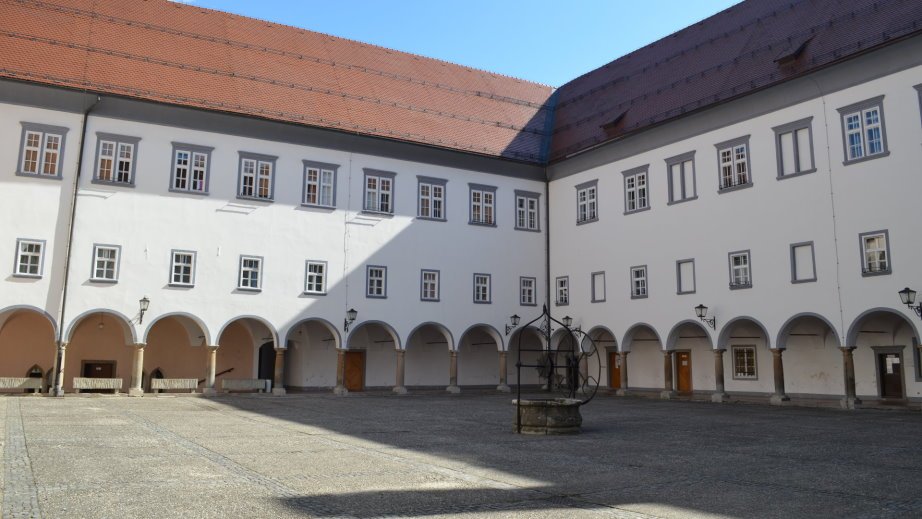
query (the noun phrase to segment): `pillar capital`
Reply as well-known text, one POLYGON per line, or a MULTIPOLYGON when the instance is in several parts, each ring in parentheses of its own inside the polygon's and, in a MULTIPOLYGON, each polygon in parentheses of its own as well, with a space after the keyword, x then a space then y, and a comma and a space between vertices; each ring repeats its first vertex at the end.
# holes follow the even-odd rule
POLYGON ((629 350, 627 351, 621 351, 617 352, 623 357, 626 357, 630 352, 629 350))
POLYGON ((722 355, 726 352, 726 348, 716 348, 711 351, 713 351, 715 355, 722 355))
POLYGON ((214 345, 210 345, 204 346, 210 351, 216 351, 219 347, 220 346, 216 344, 214 345))
POLYGON ((844 354, 850 354, 858 347, 854 346, 840 346, 839 348, 843 353, 844 354))
POLYGON ((138 349, 142 349, 142 348, 146 347, 146 343, 136 343, 132 344, 132 346, 138 349))
POLYGON ((777 356, 781 356, 785 350, 785 348, 770 348, 771 351, 773 355, 777 356))

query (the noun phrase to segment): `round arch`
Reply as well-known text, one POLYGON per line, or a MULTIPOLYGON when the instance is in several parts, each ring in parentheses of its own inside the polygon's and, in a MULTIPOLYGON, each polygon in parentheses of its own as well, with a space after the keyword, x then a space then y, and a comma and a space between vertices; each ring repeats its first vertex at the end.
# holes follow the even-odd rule
POLYGON ((857 343, 858 334, 865 319, 876 313, 881 313, 891 315, 905 322, 909 327, 917 341, 919 340, 919 332, 912 320, 900 311, 885 307, 877 307, 865 311, 860 314, 854 319, 849 327, 846 337, 846 346, 855 346, 857 343))
POLYGON ((461 344, 468 333, 478 328, 482 328, 489 335, 493 338, 499 351, 506 351, 506 350, 502 335, 498 331, 498 330, 491 325, 483 323, 479 323, 470 326, 462 333, 456 346, 461 344))
POLYGON ((395 349, 402 349, 402 343, 398 334, 394 328, 389 324, 383 321, 375 320, 366 320, 353 327, 346 339, 345 349, 349 349, 354 335, 360 330, 370 325, 379 325, 389 334, 394 342, 395 349))
POLYGON ((548 345, 545 337, 536 326, 527 326, 518 328, 510 334, 508 344, 504 351, 509 351, 509 349, 518 343, 518 338, 523 334, 527 332, 532 333, 542 345, 542 349, 547 350, 548 345))
POLYGON ((659 342, 662 348, 664 344, 660 335, 652 325, 644 322, 638 322, 628 328, 621 343, 621 351, 631 351, 631 347, 634 339, 633 334, 641 328, 646 328, 650 330, 659 342))
POLYGON ((805 318, 811 318, 816 319, 824 323, 836 338, 836 342, 839 343, 840 336, 838 330, 829 319, 819 314, 811 312, 800 312, 787 319, 780 328, 775 343, 777 348, 782 349, 787 349, 787 340, 791 331, 798 321, 805 318))
POLYGON ((713 340, 710 334, 700 321, 696 321, 691 319, 686 319, 675 324, 667 336, 665 347, 666 351, 674 350, 679 337, 679 333, 682 327, 687 326, 693 326, 703 332, 706 337, 711 348, 714 349, 714 345, 713 340))
MULTIPOLYGON (((416 326, 406 335, 408 344, 413 337, 413 335, 426 326, 430 326, 440 331, 444 336, 447 341, 448 348, 450 351, 455 349, 455 343, 451 332, 445 325, 431 321, 427 321, 416 326)), ((406 344, 404 344, 402 348, 406 349, 406 344)))
MULTIPOLYGON (((591 338, 596 343, 596 347, 601 351, 609 350, 614 351, 619 351, 619 343, 616 335, 611 330, 611 329, 603 325, 597 325, 586 331, 586 336, 591 338), (610 344, 607 345, 602 342, 610 342, 608 341, 601 341, 602 334, 608 334, 611 338, 610 344)), ((583 347, 585 348, 587 338, 583 337, 583 347)))
POLYGON ((284 330, 284 334, 278 335, 285 338, 285 346, 287 349, 287 342, 292 331, 305 324, 315 322, 324 326, 333 335, 334 344, 336 349, 342 349, 342 337, 338 329, 329 321, 323 318, 317 317, 309 317, 297 321, 284 330))
POLYGON ((78 326, 87 318, 92 315, 99 314, 106 314, 114 317, 121 327, 125 338, 125 344, 134 344, 138 343, 138 338, 137 331, 131 320, 126 316, 118 311, 106 309, 93 309, 82 313, 72 320, 68 328, 65 337, 65 342, 70 342, 78 326))
POLYGON ((253 315, 242 315, 231 319, 224 323, 219 329, 218 333, 214 336, 216 344, 220 347, 220 339, 227 327, 238 321, 244 321, 244 325, 252 336, 255 342, 262 342, 262 340, 256 340, 256 333, 249 321, 255 321, 266 327, 269 331, 276 348, 284 348, 285 344, 280 344, 278 332, 272 324, 264 318, 253 315))
POLYGON ((189 338, 189 344, 195 344, 196 340, 200 338, 204 339, 203 345, 209 345, 213 344, 211 335, 205 323, 198 317, 186 312, 174 312, 160 315, 150 321, 143 333, 143 343, 147 343, 150 332, 157 323, 164 319, 171 318, 177 318, 177 320, 183 327, 187 333, 189 338))
POLYGON ((771 340, 771 335, 763 324, 758 320, 749 316, 737 316, 726 322, 723 326, 718 337, 717 347, 720 349, 726 349, 726 345, 729 340, 731 330, 736 324, 747 321, 750 322, 759 328, 763 334, 766 345, 769 349, 772 349, 771 340))
POLYGON ((13 305, 0 309, 0 330, 2 330, 7 320, 11 317, 18 311, 29 311, 34 312, 43 316, 48 320, 52 327, 55 339, 56 337, 57 339, 59 331, 57 322, 53 316, 43 309, 30 305, 13 305))

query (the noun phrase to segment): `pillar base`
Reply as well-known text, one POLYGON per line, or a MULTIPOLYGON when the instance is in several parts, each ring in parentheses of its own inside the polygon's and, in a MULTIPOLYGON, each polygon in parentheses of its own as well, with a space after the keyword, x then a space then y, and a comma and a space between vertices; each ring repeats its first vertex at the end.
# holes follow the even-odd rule
POLYGON ((852 410, 860 408, 862 402, 859 398, 855 397, 856 398, 844 398, 840 400, 840 406, 844 409, 852 410))
POLYGON ((447 393, 457 394, 461 392, 461 388, 455 385, 451 385, 446 388, 447 393))
POLYGON ((660 393, 660 398, 666 400, 674 398, 676 396, 676 392, 674 391, 669 390, 665 390, 660 393))
POLYGON ((728 394, 722 392, 720 393, 713 393, 711 396, 711 401, 715 403, 723 403, 727 402, 731 399, 728 394))
POLYGON ((64 389, 54 389, 48 393, 51 394, 49 395, 56 397, 63 397, 65 394, 63 390, 64 389))
POLYGON ((508 385, 503 383, 504 384, 499 384, 496 389, 500 392, 506 393, 510 393, 511 389, 508 385))
POLYGON ((143 396, 144 392, 143 389, 137 388, 130 388, 127 393, 129 397, 139 397, 143 396))
POLYGON ((627 389, 622 389, 620 388, 615 391, 615 395, 618 396, 627 396, 629 393, 627 389))
POLYGON ((790 402, 790 398, 785 394, 773 394, 770 398, 769 402, 773 405, 785 405, 790 402))
POLYGON ((392 390, 395 394, 402 395, 407 394, 408 392, 407 388, 403 386, 394 386, 392 390))
POLYGON ((215 388, 203 388, 202 391, 202 395, 205 396, 215 396, 219 393, 218 392, 215 388))
POLYGON ((343 386, 336 386, 333 390, 334 395, 342 396, 346 395, 350 392, 343 386))
POLYGON ((282 387, 277 387, 272 389, 272 394, 278 396, 282 396, 287 394, 286 390, 282 387))

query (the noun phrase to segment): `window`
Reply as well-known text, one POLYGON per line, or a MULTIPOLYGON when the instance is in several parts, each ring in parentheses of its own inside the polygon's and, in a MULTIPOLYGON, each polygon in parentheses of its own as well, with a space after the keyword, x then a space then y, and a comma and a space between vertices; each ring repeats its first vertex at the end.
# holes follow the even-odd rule
POLYGON ((196 253, 192 251, 182 251, 174 250, 172 252, 170 285, 177 286, 190 287, 194 285, 195 262, 196 253))
POLYGON ((676 261, 677 283, 677 294, 692 294, 696 292, 695 268, 694 259, 685 259, 676 261))
POLYGON ((569 280, 568 276, 556 277, 555 284, 557 297, 555 302, 559 306, 565 306, 569 304, 569 280))
POLYGON ((34 277, 38 278, 42 276, 43 272, 44 240, 33 240, 19 239, 17 242, 17 257, 14 275, 20 277, 34 277))
POLYGON ((842 119, 843 142, 845 150, 845 165, 869 159, 888 155, 883 109, 883 95, 838 109, 842 119))
POLYGON ((791 283, 798 283, 813 282, 817 280, 815 264, 814 249, 813 242, 803 242, 790 245, 791 253, 791 283))
POLYGON ((804 119, 773 128, 775 135, 776 154, 778 169, 778 179, 816 172, 812 141, 812 116, 804 119))
POLYGON ((532 277, 520 277, 520 305, 529 306, 536 306, 536 278, 532 277))
POLYGON ((597 207, 597 180, 593 180, 576 186, 577 194, 577 224, 589 223, 598 220, 597 207))
POLYGON ((394 210, 393 191, 396 173, 365 168, 365 186, 363 207, 365 211, 377 213, 393 214, 394 210))
POLYGON ((366 297, 371 298, 386 298, 387 278, 387 268, 383 266, 368 265, 366 271, 366 297))
POLYGON ((63 155, 64 141, 68 128, 41 124, 22 122, 22 133, 17 175, 53 178, 61 178, 61 159, 63 155))
POLYGON ((240 264, 238 280, 238 289, 256 291, 261 290, 262 282, 262 277, 261 273, 263 262, 262 257, 250 256, 240 256, 240 264))
POLYGON ((197 194, 206 194, 208 189, 211 154, 214 148, 173 142, 173 165, 170 191, 185 192, 197 194))
POLYGON ((696 199, 697 197, 694 161, 695 151, 687 153, 666 159, 667 170, 668 174, 669 204, 673 204, 696 199))
POLYGON ((305 283, 304 294, 322 295, 326 294, 327 281, 327 263, 322 261, 307 260, 305 270, 305 283))
POLYGON ((445 192, 447 181, 442 179, 421 176, 417 176, 418 180, 418 212, 417 216, 422 219, 446 221, 445 208, 445 192))
POLYGON ((625 204, 625 214, 646 210, 650 208, 648 193, 648 178, 647 174, 648 166, 639 167, 623 172, 624 180, 625 204))
POLYGON ((436 302, 440 300, 440 285, 439 281, 440 273, 438 270, 427 270, 425 269, 421 271, 421 276, 420 299, 423 301, 432 301, 436 302))
POLYGON ((743 137, 717 144, 718 158, 720 177, 719 192, 727 191, 752 186, 748 148, 749 140, 749 135, 743 137))
POLYGON ((515 229, 519 230, 536 231, 540 231, 539 216, 539 204, 540 194, 532 192, 515 190, 516 200, 516 212, 515 229))
POLYGON ((495 197, 496 187, 476 184, 469 184, 470 190, 470 224, 478 225, 495 226, 495 197))
POLYGON ((336 189, 336 178, 339 165, 312 161, 302 160, 304 169, 303 178, 302 205, 329 208, 335 207, 336 189))
POLYGON ((94 255, 93 270, 91 276, 92 281, 107 282, 114 282, 118 281, 120 253, 120 247, 112 245, 97 245, 94 245, 94 255))
POLYGON ((631 267, 630 271, 631 275, 631 299, 646 298, 648 294, 647 275, 647 265, 631 267))
POLYGON ((863 276, 885 275, 891 273, 891 267, 889 244, 889 236, 887 230, 870 232, 861 234, 860 238, 862 257, 862 272, 863 276))
POLYGON ((595 303, 600 302, 604 302, 606 298, 605 272, 593 272, 591 275, 591 302, 595 303))
POLYGON ((98 142, 96 156, 96 167, 93 182, 96 183, 133 186, 136 166, 137 148, 140 138, 97 132, 98 142))
POLYGON ((238 198, 266 201, 272 201, 274 196, 274 170, 277 157, 240 151, 238 198))
POLYGON ((750 251, 729 252, 730 284, 730 289, 751 288, 752 284, 751 278, 750 257, 750 251))
POLYGON ((486 304, 491 303, 491 275, 487 274, 474 274, 473 279, 473 303, 486 304))
POLYGON ((757 379, 756 350, 755 346, 732 346, 734 372, 733 379, 757 379))

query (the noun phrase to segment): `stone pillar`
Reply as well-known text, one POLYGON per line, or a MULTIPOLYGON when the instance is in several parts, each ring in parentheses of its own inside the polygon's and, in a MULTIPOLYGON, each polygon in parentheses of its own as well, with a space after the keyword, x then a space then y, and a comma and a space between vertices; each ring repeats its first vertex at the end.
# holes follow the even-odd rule
POLYGON ((499 351, 499 378, 500 382, 497 388, 498 391, 507 393, 512 392, 510 388, 507 384, 507 351, 499 351))
POLYGON ((728 401, 729 397, 725 391, 725 381, 723 355, 726 349, 713 349, 714 355, 715 377, 715 392, 711 397, 712 402, 720 403, 728 401))
POLYGON ((778 348, 771 349, 773 357, 773 368, 775 392, 770 399, 770 403, 776 405, 781 405, 786 402, 790 401, 790 399, 785 393, 784 373, 782 356, 784 349, 778 348))
POLYGON ((272 392, 275 395, 286 395, 284 380, 285 354, 286 350, 281 348, 276 348, 276 356, 274 366, 274 378, 272 392))
POLYGON ((64 397, 64 392, 63 388, 64 382, 65 360, 66 348, 68 343, 64 342, 59 342, 55 362, 55 371, 53 371, 55 379, 53 382, 53 386, 52 395, 58 397, 64 397))
POLYGON ((393 389, 393 392, 399 394, 405 394, 408 392, 405 386, 405 350, 397 348, 396 351, 396 383, 393 389))
POLYGON ((842 407, 846 409, 855 409, 859 407, 862 402, 856 395, 854 363, 853 356, 853 352, 856 347, 852 346, 840 347, 843 355, 844 376, 845 388, 845 396, 840 402, 842 407))
POLYGON ((619 355, 621 360, 620 373, 620 388, 616 391, 616 395, 620 396, 624 396, 628 394, 628 372, 627 355, 631 352, 627 351, 622 351, 619 355))
POLYGON ((664 351, 664 389, 659 396, 663 399, 669 399, 675 396, 673 381, 673 351, 664 351))
POLYGON ((460 393, 460 388, 457 383, 457 374, 458 370, 457 359, 457 351, 453 350, 450 350, 450 374, 449 372, 450 379, 450 383, 446 390, 450 393, 460 393))
POLYGON ((143 396, 144 391, 142 387, 143 379, 143 368, 144 350, 145 344, 139 344, 134 344, 133 361, 133 367, 131 379, 131 385, 128 392, 128 396, 143 396))
POLYGON ((202 391, 203 395, 215 395, 216 393, 215 385, 216 371, 216 357, 218 346, 216 345, 210 345, 206 347, 208 352, 207 355, 207 361, 205 385, 202 391))
POLYGON ((334 389, 334 394, 339 395, 346 395, 348 392, 344 385, 345 371, 345 349, 337 349, 336 387, 334 389))

